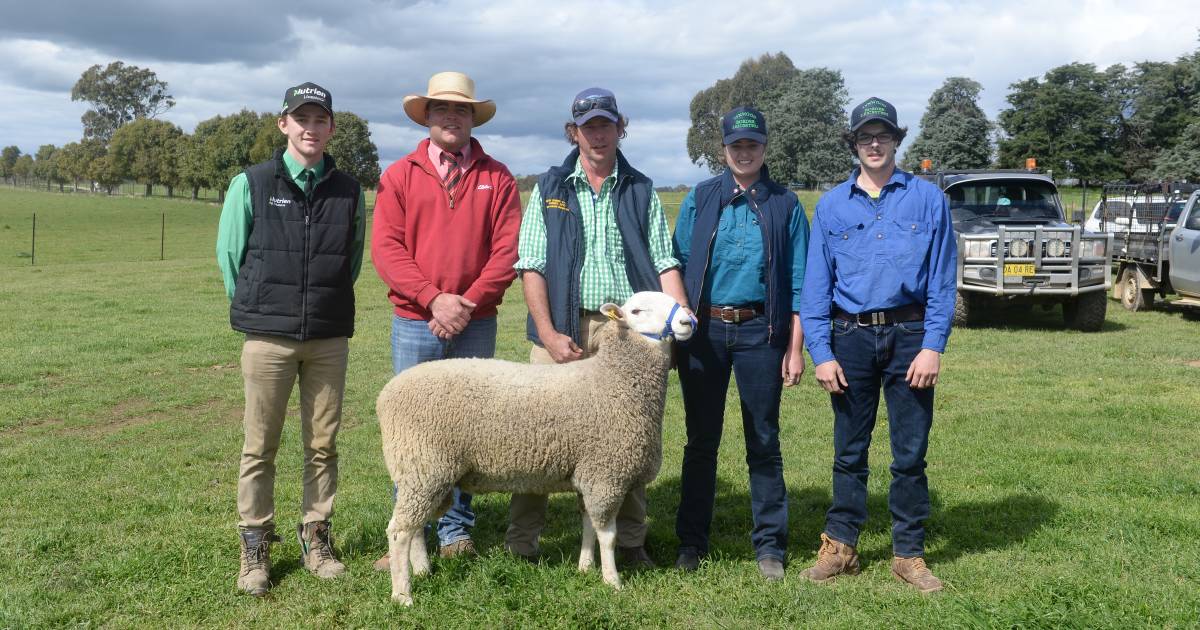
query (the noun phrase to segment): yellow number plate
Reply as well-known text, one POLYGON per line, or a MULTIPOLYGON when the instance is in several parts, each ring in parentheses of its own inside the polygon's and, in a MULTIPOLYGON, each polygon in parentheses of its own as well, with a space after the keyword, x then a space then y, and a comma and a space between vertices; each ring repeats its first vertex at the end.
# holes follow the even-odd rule
POLYGON ((1031 264, 1005 264, 1003 270, 1004 276, 1027 276, 1035 274, 1035 265, 1031 264))

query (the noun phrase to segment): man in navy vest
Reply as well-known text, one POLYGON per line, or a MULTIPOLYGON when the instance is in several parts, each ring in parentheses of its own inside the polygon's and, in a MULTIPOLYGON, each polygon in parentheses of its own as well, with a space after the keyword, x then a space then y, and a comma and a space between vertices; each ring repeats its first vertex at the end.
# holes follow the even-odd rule
POLYGON ((332 578, 344 572, 346 567, 334 557, 330 523, 337 486, 338 458, 335 441, 340 422, 348 353, 348 339, 353 333, 355 311, 353 286, 361 266, 365 226, 362 188, 352 177, 336 169, 333 159, 323 152, 335 129, 331 94, 320 86, 308 82, 287 90, 277 125, 287 139, 287 148, 268 161, 249 168, 232 179, 220 218, 216 252, 230 304, 231 327, 246 334, 241 360, 245 387, 244 440, 238 484, 238 501, 241 554, 238 589, 261 597, 270 589, 270 544, 275 541, 274 496, 275 461, 290 395, 297 378, 300 386, 301 431, 304 453, 304 484, 299 531, 302 565, 320 578, 332 578))
MULTIPOLYGON (((564 126, 567 141, 575 147, 561 164, 541 175, 528 200, 521 225, 516 268, 521 274, 524 296, 528 307, 527 336, 534 343, 529 360, 534 363, 564 363, 586 358, 595 352, 594 333, 606 319, 597 312, 604 302, 622 303, 637 291, 663 291, 686 305, 678 261, 673 255, 671 237, 662 207, 651 180, 630 166, 619 149, 619 141, 625 137, 628 120, 619 110, 613 92, 599 87, 580 91, 571 104, 571 118, 564 126)), ((539 553, 538 540, 545 523, 547 496, 515 494, 510 505, 510 525, 506 534, 506 548, 523 558, 535 559, 539 553)), ((618 556, 623 565, 640 568, 654 566, 645 549, 645 486, 632 489, 617 514, 618 556)))
POLYGON ((834 415, 833 503, 828 512, 816 563, 801 575, 818 583, 860 571, 857 541, 867 516, 868 453, 881 390, 886 401, 892 461, 888 504, 892 516, 893 576, 924 593, 941 590, 942 584, 924 564, 925 521, 931 512, 925 458, 932 421, 934 390, 949 335, 955 299, 957 248, 946 198, 938 187, 897 168, 894 155, 907 130, 898 126, 895 107, 880 98, 869 98, 854 109, 844 141, 860 163, 847 180, 822 196, 815 209, 800 315, 807 345, 814 364, 815 379, 830 394, 834 415))

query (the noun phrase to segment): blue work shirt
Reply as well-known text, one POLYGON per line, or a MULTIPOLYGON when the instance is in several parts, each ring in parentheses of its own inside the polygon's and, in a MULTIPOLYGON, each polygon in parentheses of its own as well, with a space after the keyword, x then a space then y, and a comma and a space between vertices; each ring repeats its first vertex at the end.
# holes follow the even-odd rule
MULTIPOLYGON (((703 303, 719 306, 741 306, 764 303, 766 299, 765 257, 760 219, 743 194, 739 194, 722 210, 704 282, 704 291, 708 298, 703 303)), ((788 309, 797 313, 800 307, 801 287, 805 274, 809 233, 808 221, 801 204, 797 202, 791 212, 788 224, 788 232, 792 250, 792 302, 788 309)), ((674 232, 674 239, 678 252, 677 256, 686 270, 691 250, 691 240, 696 214, 695 187, 687 195, 681 205, 674 232)))
POLYGON ((808 255, 808 264, 802 295, 800 314, 807 347, 815 365, 835 359, 830 343, 833 306, 852 314, 872 312, 916 304, 925 305, 923 348, 944 352, 949 335, 955 300, 957 247, 946 197, 938 187, 898 168, 874 200, 856 184, 860 169, 855 168, 848 180, 823 195, 816 206, 808 255))

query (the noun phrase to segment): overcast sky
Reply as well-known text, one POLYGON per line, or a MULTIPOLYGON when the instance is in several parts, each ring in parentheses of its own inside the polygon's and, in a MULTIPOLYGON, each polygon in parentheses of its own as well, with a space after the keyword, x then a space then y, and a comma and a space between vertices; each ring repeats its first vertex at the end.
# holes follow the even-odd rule
POLYGON ((754 1, 734 3, 530 0, 395 2, 380 0, 257 2, 253 0, 180 0, 84 2, 0 0, 0 146, 15 144, 29 154, 45 143, 60 145, 80 139, 85 104, 70 101, 70 88, 88 66, 118 60, 154 70, 178 102, 164 117, 190 133, 199 120, 244 109, 274 110, 288 86, 311 80, 331 90, 338 110, 351 110, 368 120, 384 166, 408 153, 427 132, 406 118, 400 104, 406 94, 423 93, 432 72, 459 70, 475 78, 478 97, 496 100, 498 115, 475 133, 489 153, 507 164, 514 174, 534 174, 560 162, 568 148, 561 136, 571 97, 592 84, 612 89, 632 123, 622 149, 631 162, 661 185, 697 182, 708 174, 687 160, 688 103, 697 91, 733 74, 744 59, 784 51, 798 68, 826 67, 842 71, 853 104, 874 95, 895 103, 902 122, 914 133, 929 96, 948 76, 968 76, 983 84, 982 107, 994 121, 1011 84, 1073 61, 1107 65, 1147 60, 1171 61, 1196 49, 1200 12, 1186 2, 1141 1, 851 2, 754 1))

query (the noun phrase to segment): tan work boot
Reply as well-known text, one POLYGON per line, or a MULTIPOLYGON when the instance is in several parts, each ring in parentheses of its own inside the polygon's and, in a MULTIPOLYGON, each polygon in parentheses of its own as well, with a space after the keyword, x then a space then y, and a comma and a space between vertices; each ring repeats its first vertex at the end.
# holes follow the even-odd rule
POLYGON ((334 555, 329 521, 315 521, 299 525, 297 529, 301 547, 301 564, 312 573, 318 577, 325 578, 333 578, 345 572, 346 568, 334 555))
POLYGON ((249 594, 260 597, 266 595, 270 587, 269 573, 271 568, 270 553, 270 545, 280 540, 271 528, 257 528, 239 527, 240 551, 240 567, 237 585, 239 589, 249 594))
POLYGON ((439 555, 443 558, 466 557, 471 557, 479 555, 478 554, 471 538, 464 538, 443 546, 439 547, 439 555))
POLYGON ((908 558, 895 556, 892 561, 891 570, 895 578, 912 586, 922 593, 931 593, 943 590, 943 584, 927 567, 922 556, 908 558))
POLYGON ((805 578, 818 583, 824 583, 841 574, 856 575, 860 570, 859 558, 855 548, 835 540, 822 533, 820 536, 822 543, 819 549, 816 563, 799 574, 805 578))

